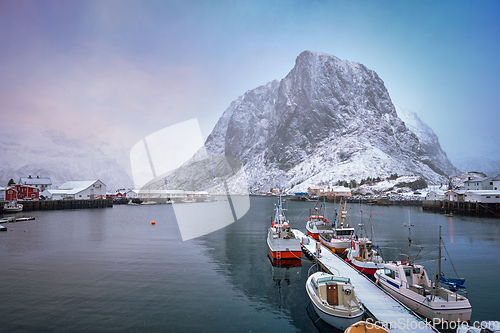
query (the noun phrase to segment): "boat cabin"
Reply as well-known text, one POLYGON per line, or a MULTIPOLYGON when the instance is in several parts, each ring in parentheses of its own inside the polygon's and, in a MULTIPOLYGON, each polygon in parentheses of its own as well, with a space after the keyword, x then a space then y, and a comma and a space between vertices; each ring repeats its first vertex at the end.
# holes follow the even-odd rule
POLYGON ((429 293, 432 285, 430 280, 423 266, 419 265, 408 265, 403 262, 396 262, 398 263, 386 264, 384 267, 384 275, 389 278, 395 281, 399 285, 404 288, 409 289, 419 294, 424 296, 429 293))
POLYGON ((336 228, 335 230, 336 238, 341 239, 353 239, 355 236, 355 229, 353 228, 336 228))

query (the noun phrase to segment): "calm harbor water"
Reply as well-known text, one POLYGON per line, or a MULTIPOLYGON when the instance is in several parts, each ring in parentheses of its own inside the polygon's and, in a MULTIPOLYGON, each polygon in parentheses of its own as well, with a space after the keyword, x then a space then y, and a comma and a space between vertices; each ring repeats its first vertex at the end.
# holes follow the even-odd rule
MULTIPOLYGON (((6 224, 9 230, 0 234, 0 332, 84 332, 93 331, 148 332, 326 332, 334 330, 310 318, 307 311, 309 301, 304 288, 311 262, 303 256, 302 267, 274 268, 267 257, 266 235, 275 202, 274 198, 252 197, 250 211, 234 224, 208 235, 187 242, 182 242, 172 206, 166 205, 138 206, 116 206, 112 208, 22 213, 18 216, 34 216, 37 220, 6 224)), ((412 222, 412 238, 415 244, 424 246, 421 260, 431 274, 434 269, 436 252, 425 254, 438 246, 438 226, 442 225, 442 236, 454 265, 460 276, 465 277, 469 298, 473 307, 472 321, 500 320, 497 302, 499 295, 497 284, 500 279, 500 220, 457 216, 450 218, 431 213, 425 213, 418 207, 384 207, 350 204, 347 209, 355 228, 362 218, 368 224, 371 211, 376 241, 381 247, 385 260, 393 260, 402 247, 406 253, 408 229, 402 224, 412 222)), ((289 202, 287 214, 292 227, 303 229, 313 202, 289 202)), ((327 215, 331 220, 338 205, 327 204, 327 215)), ((442 264, 444 271, 452 276, 453 270, 448 260, 442 264)), ((195 209, 203 204, 185 204, 195 209)))

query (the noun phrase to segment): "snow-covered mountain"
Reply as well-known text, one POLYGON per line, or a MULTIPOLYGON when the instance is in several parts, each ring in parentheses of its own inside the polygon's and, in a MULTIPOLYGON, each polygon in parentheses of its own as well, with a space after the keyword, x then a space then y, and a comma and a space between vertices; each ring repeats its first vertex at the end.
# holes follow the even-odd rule
POLYGON ((406 127, 415 134, 418 138, 423 150, 428 154, 433 163, 445 173, 451 176, 455 176, 461 173, 449 160, 446 154, 442 149, 437 136, 431 128, 420 119, 416 113, 403 110, 400 106, 396 106, 397 113, 400 119, 404 121, 406 127))
POLYGON ((74 180, 90 180, 99 179, 106 184, 108 190, 132 187, 133 183, 130 177, 122 166, 103 152, 97 144, 88 140, 79 140, 71 139, 62 133, 37 126, 22 124, 11 126, 0 125, 0 186, 5 186, 11 177, 17 183, 20 177, 35 176, 50 177, 54 188, 67 181, 74 180))
MULTIPOLYGON (((383 82, 375 72, 358 63, 342 60, 334 56, 318 52, 304 51, 298 56, 294 67, 282 81, 274 81, 249 91, 234 101, 222 115, 205 144, 208 154, 212 156, 231 156, 240 160, 244 166, 250 192, 266 191, 274 187, 284 187, 291 191, 303 191, 313 185, 333 185, 339 180, 363 179, 369 177, 386 177, 392 174, 421 176, 431 183, 443 182, 456 171, 443 153, 435 136, 430 128, 424 128, 421 123, 412 121, 413 131, 400 119, 383 82), (418 141, 421 134, 422 138, 423 142, 418 141)), ((182 172, 169 178, 169 183, 182 183, 182 172)))

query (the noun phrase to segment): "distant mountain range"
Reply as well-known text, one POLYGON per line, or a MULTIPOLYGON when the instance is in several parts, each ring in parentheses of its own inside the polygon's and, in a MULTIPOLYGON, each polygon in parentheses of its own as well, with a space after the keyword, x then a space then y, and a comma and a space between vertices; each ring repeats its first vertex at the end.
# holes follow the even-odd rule
POLYGON ((70 139, 64 133, 37 126, 22 124, 8 126, 0 125, 0 186, 5 186, 11 178, 17 183, 21 177, 36 176, 52 178, 53 189, 67 181, 74 180, 90 180, 99 179, 107 185, 107 191, 122 188, 134 187, 132 180, 125 170, 126 168, 118 163, 119 159, 112 153, 112 149, 104 143, 96 143, 91 140, 82 140, 70 139))
MULTIPOLYGON (((181 169, 155 184, 153 188, 164 187, 191 190, 209 189, 214 186, 211 178, 219 172, 206 172, 208 168, 216 166, 232 179, 223 186, 247 187, 252 194, 282 186, 292 192, 306 191, 309 186, 316 185, 334 186, 339 180, 361 180, 370 177, 387 177, 393 174, 422 176, 428 183, 448 183, 448 177, 461 174, 448 159, 433 131, 415 115, 394 106, 382 79, 372 70, 359 63, 351 62, 324 53, 305 51, 298 56, 294 67, 286 77, 248 91, 230 104, 222 115, 205 143, 206 151, 201 152, 181 169), (216 157, 232 157, 229 164, 216 157)), ((0 126, 0 185, 5 185, 10 178, 16 180, 27 175, 50 177, 55 187, 68 180, 100 179, 111 189, 133 187, 133 182, 129 174, 128 151, 119 151, 108 145, 88 140, 73 140, 59 132, 20 126, 0 126)))
MULTIPOLYGON (((209 156, 231 156, 240 160, 244 167, 250 192, 261 192, 276 187, 284 187, 291 191, 304 191, 311 185, 333 185, 339 180, 360 180, 369 177, 386 177, 392 174, 421 176, 431 183, 446 182, 449 176, 460 173, 450 162, 441 148, 434 132, 417 117, 400 109, 400 118, 383 82, 377 74, 360 63, 350 62, 324 53, 305 51, 298 56, 294 67, 284 79, 272 82, 249 91, 230 104, 205 142, 209 156)), ((184 176, 179 172, 168 181, 175 184, 186 183, 181 181, 184 176)))

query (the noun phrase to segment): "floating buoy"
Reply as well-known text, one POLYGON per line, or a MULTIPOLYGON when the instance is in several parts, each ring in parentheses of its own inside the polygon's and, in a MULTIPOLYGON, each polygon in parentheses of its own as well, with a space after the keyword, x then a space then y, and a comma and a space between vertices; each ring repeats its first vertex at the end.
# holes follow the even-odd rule
POLYGON ((151 224, 154 225, 155 225, 155 221, 152 221, 151 224))

